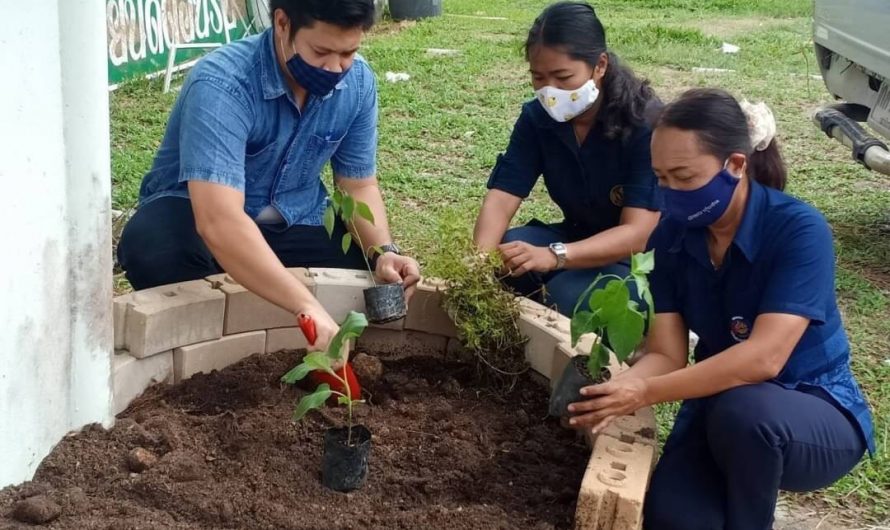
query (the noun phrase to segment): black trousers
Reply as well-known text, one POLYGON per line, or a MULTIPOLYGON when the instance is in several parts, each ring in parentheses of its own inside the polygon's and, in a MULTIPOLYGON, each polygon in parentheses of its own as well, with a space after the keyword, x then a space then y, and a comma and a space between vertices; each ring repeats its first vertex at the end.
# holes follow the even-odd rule
POLYGON ((779 490, 810 491, 828 486, 849 472, 861 458, 867 446, 857 426, 827 399, 827 394, 818 390, 805 392, 789 390, 772 382, 735 388, 703 400, 703 406, 690 418, 684 418, 685 427, 670 434, 654 472, 644 508, 644 528, 655 530, 759 530, 772 528, 773 516, 779 490))
MULTIPOLYGON (((139 290, 162 285, 198 279, 223 271, 197 232, 190 199, 176 197, 163 197, 155 200, 139 208, 124 228, 118 247, 118 260, 133 288, 139 290)), ((345 256, 342 251, 341 240, 346 228, 338 221, 333 237, 329 237, 323 226, 310 226, 296 225, 286 229, 283 225, 259 225, 261 232, 271 248, 286 267, 313 267, 365 269, 366 265, 358 247, 354 243, 345 256)))

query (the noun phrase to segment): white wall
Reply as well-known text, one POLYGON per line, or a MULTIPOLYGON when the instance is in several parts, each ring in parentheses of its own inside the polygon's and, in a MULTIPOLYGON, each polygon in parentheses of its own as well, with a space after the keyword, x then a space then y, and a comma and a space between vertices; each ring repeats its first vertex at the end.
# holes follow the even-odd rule
POLYGON ((92 422, 111 423, 110 358, 112 352, 109 136, 104 2, 93 0, 0 0, 0 153, 0 417, 0 487, 30 479, 40 462, 65 433, 92 422))

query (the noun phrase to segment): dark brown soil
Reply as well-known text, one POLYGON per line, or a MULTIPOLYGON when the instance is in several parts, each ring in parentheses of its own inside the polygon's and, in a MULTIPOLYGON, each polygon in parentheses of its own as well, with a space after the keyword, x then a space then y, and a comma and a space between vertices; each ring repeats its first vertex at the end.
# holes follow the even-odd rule
POLYGON ((300 359, 296 352, 252 357, 221 372, 197 376, 175 387, 155 387, 123 413, 110 431, 95 425, 64 439, 42 463, 33 482, 0 490, 0 528, 32 528, 11 518, 18 502, 41 495, 40 504, 61 507, 61 515, 43 526, 47 528, 95 529, 226 528, 251 529, 538 529, 570 527, 588 452, 576 436, 545 417, 548 390, 525 377, 505 400, 471 382, 472 368, 428 359, 413 359, 385 364, 385 373, 366 406, 360 406, 357 419, 374 433, 369 479, 363 488, 347 495, 327 491, 320 483, 321 449, 324 429, 341 423, 345 410, 330 409, 311 413, 299 425, 290 421, 293 405, 302 391, 281 386, 277 379, 300 359))

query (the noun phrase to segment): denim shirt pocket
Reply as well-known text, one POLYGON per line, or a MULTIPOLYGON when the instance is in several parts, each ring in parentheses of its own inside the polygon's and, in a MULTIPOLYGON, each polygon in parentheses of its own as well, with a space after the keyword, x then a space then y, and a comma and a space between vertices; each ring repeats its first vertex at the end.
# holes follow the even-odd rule
POLYGON ((335 140, 331 140, 330 137, 322 137, 314 134, 309 137, 306 153, 300 172, 300 177, 301 185, 296 186, 301 188, 309 186, 319 178, 326 163, 328 163, 343 140, 344 135, 335 140))

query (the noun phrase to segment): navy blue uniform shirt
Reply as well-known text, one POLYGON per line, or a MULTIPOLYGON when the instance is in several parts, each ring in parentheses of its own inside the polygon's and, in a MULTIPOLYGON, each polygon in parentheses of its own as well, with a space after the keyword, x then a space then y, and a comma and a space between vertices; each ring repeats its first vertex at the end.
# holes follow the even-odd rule
MULTIPOLYGON (((658 211, 661 207, 661 197, 651 165, 650 144, 652 131, 648 125, 637 126, 627 138, 607 139, 598 121, 594 124, 584 142, 579 146, 571 123, 559 123, 552 119, 536 99, 525 103, 515 126, 506 152, 499 156, 488 182, 488 189, 497 189, 524 199, 528 196, 541 174, 550 196, 564 214, 566 228, 572 242, 589 237, 618 225, 622 208, 626 206, 658 211)), ((651 116, 660 107, 660 103, 653 99, 646 113, 651 116)))
POLYGON ((686 228, 670 218, 664 218, 651 237, 649 247, 655 249, 655 269, 650 278, 656 313, 679 313, 687 326, 701 338, 695 350, 695 360, 701 361, 747 339, 758 315, 766 313, 792 314, 808 318, 810 323, 775 382, 789 389, 821 388, 859 425, 870 452, 874 453, 873 426, 868 406, 850 370, 850 348, 837 305, 835 293, 835 258, 831 231, 825 219, 815 208, 781 192, 751 181, 750 194, 740 226, 719 270, 711 264, 707 244, 707 228, 686 228))

